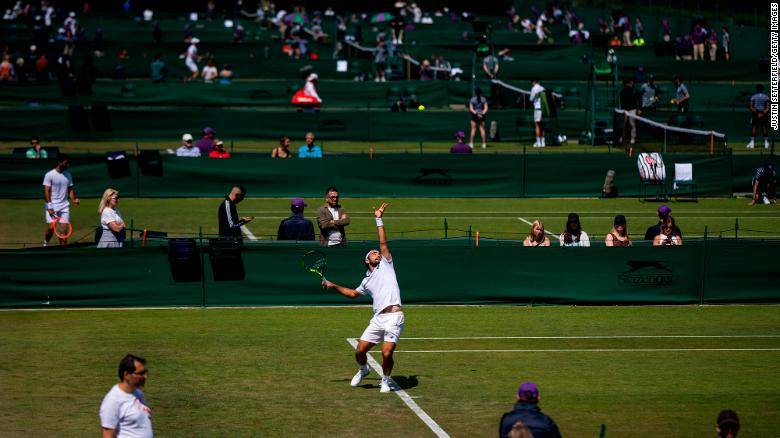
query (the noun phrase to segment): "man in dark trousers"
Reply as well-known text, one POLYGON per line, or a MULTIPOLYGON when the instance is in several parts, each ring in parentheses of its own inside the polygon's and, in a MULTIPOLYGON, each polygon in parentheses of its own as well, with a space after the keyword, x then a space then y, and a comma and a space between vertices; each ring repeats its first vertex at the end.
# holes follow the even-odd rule
POLYGON ((520 385, 516 398, 517 402, 513 410, 504 414, 501 419, 499 433, 502 438, 508 437, 510 432, 515 424, 519 422, 532 432, 534 438, 560 438, 561 435, 557 426, 553 419, 541 412, 541 410, 538 406, 539 398, 539 392, 535 383, 528 381, 520 385))
POLYGON ((307 205, 302 198, 292 198, 291 205, 292 216, 285 219, 280 223, 277 236, 277 240, 313 241, 315 239, 313 222, 303 217, 304 209, 307 205))
POLYGON ((241 239, 242 235, 241 227, 252 220, 252 217, 243 217, 239 218, 237 212, 236 205, 242 201, 246 195, 246 191, 244 187, 239 185, 234 185, 229 193, 220 205, 218 210, 219 230, 220 237, 231 237, 241 239))

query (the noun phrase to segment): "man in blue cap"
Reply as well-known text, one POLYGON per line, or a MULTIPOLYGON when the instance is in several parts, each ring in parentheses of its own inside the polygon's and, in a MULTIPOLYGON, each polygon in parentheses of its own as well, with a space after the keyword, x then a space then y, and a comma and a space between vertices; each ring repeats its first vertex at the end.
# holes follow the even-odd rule
POLYGON ((516 397, 517 402, 513 410, 506 413, 502 416, 499 429, 500 437, 508 437, 510 432, 516 423, 520 422, 526 428, 532 432, 534 438, 558 438, 562 435, 553 419, 542 412, 538 405, 539 399, 539 392, 535 382, 528 381, 521 384, 518 390, 516 397))
MULTIPOLYGON (((655 225, 652 226, 647 229, 644 240, 648 240, 652 241, 655 237, 659 235, 661 231, 661 227, 664 220, 671 215, 671 208, 665 205, 663 205, 658 208, 658 212, 659 222, 655 225)), ((679 229, 673 219, 674 229, 674 234, 675 234, 682 238, 681 230, 679 229)))
POLYGON ((292 198, 291 205, 292 216, 285 219, 280 223, 277 236, 277 240, 313 241, 315 238, 313 222, 303 217, 304 209, 307 205, 302 198, 292 198))

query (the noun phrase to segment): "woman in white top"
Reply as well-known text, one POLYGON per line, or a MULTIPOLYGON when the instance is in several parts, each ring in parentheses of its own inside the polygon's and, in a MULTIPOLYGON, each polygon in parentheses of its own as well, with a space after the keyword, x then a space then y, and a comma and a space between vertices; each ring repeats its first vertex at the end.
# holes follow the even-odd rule
POLYGON ((213 59, 210 59, 207 64, 203 69, 201 74, 203 78, 205 83, 213 83, 218 76, 218 72, 213 59))
POLYGON ((539 220, 535 220, 532 224, 530 232, 523 242, 523 246, 550 246, 550 239, 545 236, 545 231, 543 222, 539 220))
POLYGON ((118 197, 118 191, 112 188, 106 189, 100 202, 98 210, 101 215, 102 234, 97 245, 98 248, 118 248, 122 247, 124 239, 125 225, 117 209, 118 197))
POLYGON ((582 230, 578 214, 574 213, 569 213, 565 230, 560 236, 560 246, 573 246, 590 247, 589 236, 582 230))
POLYGON ((653 243, 654 246, 677 246, 683 244, 681 237, 675 233, 675 228, 674 221, 670 215, 661 223, 661 231, 659 235, 654 238, 653 243))

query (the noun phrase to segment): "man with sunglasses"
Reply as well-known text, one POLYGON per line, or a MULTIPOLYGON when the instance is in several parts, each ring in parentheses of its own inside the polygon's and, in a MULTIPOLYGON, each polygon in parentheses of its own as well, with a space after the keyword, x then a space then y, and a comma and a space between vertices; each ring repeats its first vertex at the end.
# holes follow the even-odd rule
POLYGON ((350 220, 345 210, 339 203, 339 191, 334 187, 329 187, 326 191, 326 203, 318 208, 316 216, 318 225, 320 230, 320 242, 322 246, 329 246, 345 245, 346 241, 345 226, 349 226, 350 220))
POLYGON ((176 155, 180 157, 201 157, 201 152, 199 148, 194 146, 193 140, 193 136, 189 133, 185 133, 182 137, 182 144, 176 151, 176 155))
POLYGON ((218 209, 219 233, 220 237, 229 237, 241 239, 242 235, 241 227, 253 220, 253 217, 238 217, 236 205, 244 199, 246 194, 246 189, 240 185, 234 185, 229 193, 220 205, 218 209))
POLYGON ((102 434, 102 438, 125 437, 153 437, 152 416, 141 389, 145 383, 148 373, 145 364, 145 359, 128 353, 120 362, 118 372, 119 382, 112 387, 103 399, 99 413, 102 434))

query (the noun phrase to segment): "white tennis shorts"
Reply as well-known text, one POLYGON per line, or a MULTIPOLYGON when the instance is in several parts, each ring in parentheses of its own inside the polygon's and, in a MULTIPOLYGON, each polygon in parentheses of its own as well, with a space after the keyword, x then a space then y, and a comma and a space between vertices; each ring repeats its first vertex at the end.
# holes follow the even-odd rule
POLYGON ((198 72, 198 67, 196 63, 193 58, 189 57, 186 57, 185 62, 185 64, 192 73, 194 73, 198 72))
MULTIPOLYGON (((59 223, 69 223, 69 206, 60 210, 55 210, 55 214, 59 216, 59 223)), ((49 211, 45 209, 45 216, 47 225, 55 221, 54 220, 49 213, 49 211)))
POLYGON ((538 122, 537 123, 542 121, 542 110, 540 109, 535 109, 534 112, 534 122, 538 122))
POLYGON ((397 343, 404 328, 404 316, 402 311, 397 312, 380 314, 375 315, 370 321, 368 326, 360 337, 360 340, 375 344, 379 344, 383 340, 387 342, 397 343))

